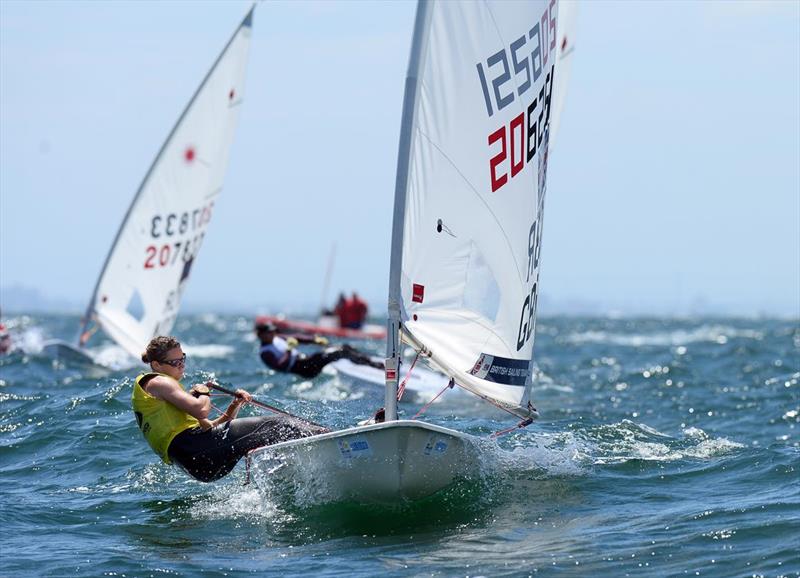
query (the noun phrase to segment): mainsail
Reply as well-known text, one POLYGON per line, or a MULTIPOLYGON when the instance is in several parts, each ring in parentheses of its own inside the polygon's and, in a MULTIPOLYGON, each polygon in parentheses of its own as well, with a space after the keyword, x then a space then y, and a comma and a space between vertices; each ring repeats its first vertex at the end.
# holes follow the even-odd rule
POLYGON ((462 387, 521 416, 536 415, 530 399, 544 199, 545 195, 551 101, 556 74, 558 7, 556 0, 451 2, 420 1, 406 86, 396 185, 389 304, 389 337, 387 349, 387 419, 394 418, 393 389, 396 385, 398 357, 397 330, 416 348, 428 354, 430 362, 462 387))
POLYGON ((253 8, 251 8, 208 73, 163 145, 134 198, 109 253, 88 308, 81 337, 83 343, 86 326, 94 320, 114 341, 136 357, 154 335, 168 333, 174 325, 181 299, 195 259, 201 246, 218 197, 221 191, 244 88, 245 69, 250 42, 253 8))
POLYGON ((426 497, 456 482, 479 475, 483 460, 474 436, 415 419, 397 419, 397 401, 401 337, 463 388, 522 417, 521 427, 538 414, 530 402, 532 359, 552 95, 557 72, 556 45, 558 14, 557 0, 467 2, 419 0, 405 91, 398 160, 391 256, 386 371, 385 420, 354 427, 272 445, 252 451, 254 477, 259 485, 281 483, 281 492, 307 486, 301 481, 325 479, 323 500, 390 501, 426 497))
POLYGON ((551 105, 552 109, 550 123, 550 146, 552 150, 559 131, 561 117, 565 104, 567 88, 569 82, 576 43, 576 37, 578 4, 577 0, 559 0, 557 31, 557 63, 558 73, 555 80, 551 105))

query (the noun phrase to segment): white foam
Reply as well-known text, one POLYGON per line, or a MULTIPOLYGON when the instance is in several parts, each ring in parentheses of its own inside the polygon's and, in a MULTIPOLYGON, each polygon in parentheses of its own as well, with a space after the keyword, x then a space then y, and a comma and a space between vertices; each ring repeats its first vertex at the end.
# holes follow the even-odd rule
POLYGON ((643 346, 676 346, 700 342, 709 342, 723 344, 733 338, 739 338, 759 340, 763 339, 763 333, 755 330, 739 329, 722 325, 704 325, 689 331, 682 329, 673 331, 633 334, 602 331, 590 331, 574 333, 566 337, 566 341, 574 344, 589 343, 607 343, 617 345, 636 347, 643 346))
POLYGON ((727 454, 744 447, 744 445, 739 443, 733 442, 725 438, 704 440, 692 447, 687 448, 684 452, 685 456, 703 459, 707 459, 727 454))
POLYGON ((28 354, 38 354, 42 352, 43 346, 46 340, 41 329, 37 327, 33 327, 21 328, 25 325, 18 318, 16 326, 18 330, 14 330, 15 326, 9 321, 8 327, 11 338, 11 350, 21 350, 28 354))
POLYGON ((623 420, 623 422, 600 427, 598 433, 603 437, 613 437, 612 441, 603 441, 598 444, 600 455, 594 458, 594 463, 599 464, 623 463, 633 460, 671 462, 689 458, 707 459, 724 455, 744 446, 723 438, 713 439, 701 429, 692 427, 682 431, 685 437, 683 441, 667 435, 645 425, 623 420), (656 436, 663 437, 663 441, 648 439, 656 436))
POLYGON ((257 518, 275 520, 281 518, 282 514, 276 505, 259 492, 255 485, 242 486, 238 481, 218 490, 228 489, 225 491, 216 491, 206 499, 197 502, 191 506, 190 511, 193 518, 203 520, 212 520, 246 518, 257 518))
POLYGON ((254 481, 262 500, 266 503, 275 505, 291 503, 295 507, 305 508, 333 501, 338 498, 332 490, 327 481, 329 473, 320 462, 307 461, 303 468, 292 468, 293 475, 287 475, 285 471, 288 460, 296 460, 298 456, 286 455, 275 455, 268 452, 255 457, 251 471, 254 481))
POLYGON ((498 461, 498 471, 538 471, 544 476, 581 476, 587 473, 586 465, 588 461, 587 456, 593 451, 593 447, 585 441, 578 439, 571 431, 555 434, 538 433, 516 441, 515 446, 509 451, 499 449, 494 455, 498 461))
POLYGON ((124 370, 132 368, 141 364, 141 360, 135 359, 125 350, 121 347, 115 344, 108 344, 93 348, 85 350, 93 359, 95 363, 116 370, 124 370))

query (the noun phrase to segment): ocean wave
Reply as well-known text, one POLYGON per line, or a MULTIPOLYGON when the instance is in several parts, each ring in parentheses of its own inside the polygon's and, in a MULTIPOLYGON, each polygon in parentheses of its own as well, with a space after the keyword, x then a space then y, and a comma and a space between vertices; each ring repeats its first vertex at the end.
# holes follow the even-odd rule
POLYGON ((615 464, 638 461, 672 462, 689 458, 700 459, 709 459, 725 455, 744 447, 744 445, 724 438, 712 438, 699 428, 686 428, 683 432, 684 438, 675 438, 642 424, 638 424, 627 420, 618 423, 602 426, 588 435, 597 437, 597 447, 599 454, 593 458, 593 462, 598 465, 615 464))
POLYGON ((238 482, 234 484, 228 484, 222 489, 217 489, 213 493, 198 500, 190 506, 189 513, 193 519, 202 520, 221 520, 240 519, 260 521, 269 520, 276 522, 285 521, 286 514, 274 502, 267 498, 252 484, 245 486, 238 482))
POLYGON ((542 433, 521 437, 514 441, 511 450, 503 450, 496 446, 497 450, 491 451, 491 446, 485 445, 487 455, 495 458, 489 467, 494 468, 496 472, 505 471, 513 472, 518 471, 536 472, 544 476, 581 476, 588 472, 588 457, 594 450, 594 445, 570 432, 562 432, 554 434, 542 433))

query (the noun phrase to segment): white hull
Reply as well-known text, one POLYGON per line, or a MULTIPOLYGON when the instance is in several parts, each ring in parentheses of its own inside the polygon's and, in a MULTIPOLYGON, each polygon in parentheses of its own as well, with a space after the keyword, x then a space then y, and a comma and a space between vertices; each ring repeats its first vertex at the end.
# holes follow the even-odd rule
POLYGON ((459 479, 472 478, 478 475, 478 449, 471 436, 449 429, 418 421, 403 420, 358 427, 291 441, 257 449, 250 454, 252 473, 257 485, 267 493, 282 497, 294 492, 294 500, 316 504, 345 501, 362 502, 390 502, 424 498, 449 486, 459 479))
MULTIPOLYGON (((446 387, 449 382, 449 378, 443 374, 421 367, 419 363, 411 372, 406 385, 405 399, 410 399, 416 395, 416 401, 426 402, 432 399, 446 387)), ((385 375, 383 370, 364 365, 356 364, 346 359, 341 359, 327 366, 325 371, 328 372, 328 368, 344 376, 385 388, 385 375)), ((450 399, 454 396, 464 397, 464 392, 456 387, 441 396, 439 400, 450 399)), ((406 377, 408 368, 404 366, 400 379, 401 383, 406 377)), ((384 361, 377 357, 373 359, 384 361)))
POLYGON ((94 359, 85 351, 67 342, 59 340, 51 340, 43 343, 42 348, 42 354, 49 357, 65 363, 72 363, 88 365, 96 365, 94 359))

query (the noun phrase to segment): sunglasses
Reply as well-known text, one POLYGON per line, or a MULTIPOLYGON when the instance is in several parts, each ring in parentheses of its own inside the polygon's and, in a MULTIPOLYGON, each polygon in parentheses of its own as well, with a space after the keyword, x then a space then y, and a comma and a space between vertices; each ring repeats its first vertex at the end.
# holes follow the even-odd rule
POLYGON ((186 354, 184 353, 181 358, 170 360, 164 360, 159 363, 166 364, 176 368, 185 365, 186 358, 186 354))

